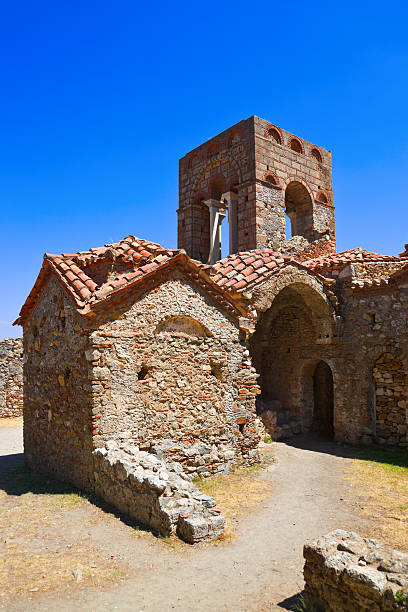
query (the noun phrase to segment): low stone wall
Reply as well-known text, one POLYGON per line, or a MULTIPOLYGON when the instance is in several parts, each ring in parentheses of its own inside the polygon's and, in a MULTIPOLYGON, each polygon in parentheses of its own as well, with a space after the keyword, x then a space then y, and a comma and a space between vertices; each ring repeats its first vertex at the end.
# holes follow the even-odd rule
POLYGON ((178 463, 167 463, 152 454, 140 450, 131 443, 124 443, 120 448, 117 441, 108 441, 106 447, 94 450, 94 465, 95 493, 102 499, 111 504, 124 514, 164 536, 176 534, 188 543, 192 543, 213 539, 222 533, 225 525, 225 519, 215 508, 216 504, 215 500, 201 492, 193 485, 189 476, 185 474, 178 463))
POLYGON ((22 415, 23 411, 23 353, 22 338, 15 339, 10 338, 8 339, 0 340, 0 417, 17 417, 22 415))
POLYGON ((408 595, 408 555, 388 548, 375 540, 363 538, 352 532, 336 530, 304 546, 305 565, 304 570, 306 609, 312 612, 383 612, 397 610, 407 610, 406 599, 408 595))

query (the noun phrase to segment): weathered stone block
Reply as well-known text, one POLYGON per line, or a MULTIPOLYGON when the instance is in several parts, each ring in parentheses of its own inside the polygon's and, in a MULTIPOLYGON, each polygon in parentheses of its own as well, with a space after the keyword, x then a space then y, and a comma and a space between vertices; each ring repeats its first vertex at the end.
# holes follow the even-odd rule
POLYGON ((306 606, 312 612, 350 612, 360 610, 364 612, 388 612, 406 609, 405 605, 398 602, 395 595, 398 591, 408 594, 408 555, 388 548, 374 540, 360 537, 356 533, 336 530, 304 546, 305 565, 304 570, 306 606))

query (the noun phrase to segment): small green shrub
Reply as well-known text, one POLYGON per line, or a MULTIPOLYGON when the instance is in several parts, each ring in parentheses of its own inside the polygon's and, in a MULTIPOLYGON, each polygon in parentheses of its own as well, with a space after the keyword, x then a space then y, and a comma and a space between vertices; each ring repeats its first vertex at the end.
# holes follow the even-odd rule
POLYGON ((407 599, 408 592, 403 590, 402 588, 394 593, 394 598, 396 602, 405 606, 407 606, 408 604, 408 597, 407 599))
POLYGON ((267 435, 264 438, 264 442, 267 444, 269 444, 273 442, 273 440, 271 436, 267 435))

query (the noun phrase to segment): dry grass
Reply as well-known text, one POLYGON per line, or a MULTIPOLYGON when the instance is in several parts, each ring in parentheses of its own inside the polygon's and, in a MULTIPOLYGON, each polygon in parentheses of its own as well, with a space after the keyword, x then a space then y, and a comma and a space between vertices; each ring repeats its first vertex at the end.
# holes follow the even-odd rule
POLYGON ((9 599, 33 597, 48 592, 105 584, 109 581, 115 582, 126 575, 127 568, 115 558, 92 546, 91 538, 87 535, 87 519, 92 518, 99 512, 103 515, 103 511, 94 507, 87 499, 68 486, 31 473, 24 468, 19 468, 1 475, 0 486, 0 598, 4 603, 9 599), (78 582, 72 573, 76 570, 82 571, 82 579, 78 582), (84 519, 84 511, 89 510, 90 514, 84 519))
POLYGON ((228 540, 234 537, 239 517, 260 510, 261 504, 271 495, 271 484, 259 477, 256 473, 262 468, 274 461, 270 448, 266 447, 263 451, 263 460, 261 465, 248 468, 239 468, 230 474, 197 479, 193 482, 201 491, 213 497, 217 503, 217 507, 226 518, 226 530, 219 540, 228 540))
POLYGON ((369 523, 370 537, 374 537, 403 551, 408 552, 408 454, 406 450, 400 449, 388 449, 381 447, 370 447, 358 451, 358 457, 349 468, 347 476, 357 485, 355 491, 361 499, 361 513, 364 519, 369 523))

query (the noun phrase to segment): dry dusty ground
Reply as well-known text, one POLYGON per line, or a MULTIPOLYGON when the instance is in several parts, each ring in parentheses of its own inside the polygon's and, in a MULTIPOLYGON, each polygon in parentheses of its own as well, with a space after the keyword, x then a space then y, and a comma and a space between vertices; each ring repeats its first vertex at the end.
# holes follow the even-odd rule
POLYGON ((261 471, 243 470, 229 477, 210 479, 199 485, 217 498, 217 504, 228 517, 226 535, 218 542, 191 547, 173 539, 157 539, 150 533, 131 526, 114 514, 101 508, 68 486, 30 474, 21 466, 21 422, 3 423, 0 428, 0 503, 0 608, 12 611, 38 610, 45 611, 66 610, 103 611, 107 610, 158 611, 176 610, 255 611, 295 609, 294 597, 302 588, 302 547, 304 542, 337 527, 354 529, 363 535, 375 535, 407 549, 408 469, 401 453, 395 455, 390 465, 387 453, 380 457, 375 449, 352 450, 315 439, 299 437, 289 444, 275 443, 264 446, 265 464, 261 471), (77 580, 73 575, 79 569, 83 579, 77 580), (352 459, 356 452, 361 455, 360 460, 352 459))

